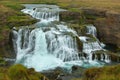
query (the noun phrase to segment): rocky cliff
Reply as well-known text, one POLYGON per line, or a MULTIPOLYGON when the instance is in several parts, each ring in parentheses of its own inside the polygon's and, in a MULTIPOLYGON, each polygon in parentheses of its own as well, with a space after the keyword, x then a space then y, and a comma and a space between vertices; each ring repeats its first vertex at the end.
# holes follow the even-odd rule
POLYGON ((67 19, 67 16, 68 18, 69 16, 68 21, 74 21, 75 19, 75 22, 78 22, 76 23, 80 22, 81 19, 83 23, 84 21, 87 24, 94 24, 96 27, 98 31, 98 38, 103 42, 106 44, 111 45, 116 47, 114 48, 119 48, 120 46, 120 13, 116 12, 109 11, 109 10, 94 9, 90 9, 86 8, 88 9, 79 9, 83 12, 82 13, 67 11, 68 12, 64 12, 60 13, 65 15, 64 16, 62 15, 61 17, 63 21, 67 19))

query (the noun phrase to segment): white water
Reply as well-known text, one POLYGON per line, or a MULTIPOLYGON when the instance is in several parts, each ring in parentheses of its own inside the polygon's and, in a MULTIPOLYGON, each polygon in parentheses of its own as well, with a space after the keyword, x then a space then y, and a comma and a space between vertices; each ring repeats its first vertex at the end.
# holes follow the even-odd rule
MULTIPOLYGON (((57 67, 70 68, 74 65, 85 66, 98 66, 102 65, 97 61, 97 57, 95 54, 95 59, 92 59, 93 53, 93 51, 99 50, 103 50, 103 49, 100 42, 99 41, 96 37, 97 36, 96 29, 94 26, 87 26, 87 30, 86 34, 91 34, 97 40, 92 42, 87 41, 91 38, 90 37, 82 36, 79 37, 80 39, 83 43, 83 48, 82 52, 79 52, 78 46, 77 42, 76 37, 78 37, 77 32, 69 28, 68 27, 68 26, 61 23, 57 24, 55 24, 51 21, 59 21, 59 12, 63 10, 58 7, 53 5, 25 5, 27 9, 23 9, 22 12, 23 12, 30 15, 35 18, 40 20, 41 21, 37 23, 35 28, 33 29, 28 28, 30 27, 18 29, 20 30, 16 31, 14 27, 13 34, 14 34, 13 36, 14 48, 17 55, 16 58, 16 63, 20 63, 23 64, 29 68, 33 67, 37 71, 41 71, 46 70, 53 69, 57 67), (86 55, 87 53, 87 57, 86 58, 83 54, 83 51, 86 55), (85 63, 87 62, 88 64, 85 63)), ((101 61, 107 62, 111 62, 109 60, 109 56, 105 55, 107 54, 102 54, 104 55, 101 55, 101 61)))
MULTIPOLYGON (((99 59, 97 58, 96 54, 94 59, 92 59, 94 52, 94 51, 98 51, 101 50, 106 51, 103 49, 104 45, 105 44, 101 43, 100 42, 97 38, 97 32, 96 28, 92 25, 88 25, 90 26, 87 26, 87 34, 91 34, 92 35, 94 39, 97 39, 94 41, 89 41, 91 38, 90 37, 82 36, 79 37, 80 39, 83 43, 83 52, 87 54, 88 56, 89 63, 90 62, 94 60, 95 60, 95 61, 99 59)), ((104 62, 109 63, 110 61, 110 59, 109 54, 108 56, 105 52, 104 54, 101 54, 101 61, 106 61, 104 62)))

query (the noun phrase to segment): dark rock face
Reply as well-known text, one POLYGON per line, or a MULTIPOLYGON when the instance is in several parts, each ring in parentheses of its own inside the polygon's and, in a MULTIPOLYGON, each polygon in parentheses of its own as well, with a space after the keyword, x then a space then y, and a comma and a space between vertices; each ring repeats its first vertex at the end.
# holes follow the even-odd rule
MULTIPOLYGON (((98 37, 100 40, 101 41, 105 43, 105 44, 116 45, 119 49, 120 45, 120 13, 113 12, 107 11, 109 10, 94 9, 82 9, 83 12, 81 13, 77 12, 65 11, 60 13, 60 19, 63 21, 67 21, 72 23, 76 23, 79 24, 80 22, 80 20, 84 20, 85 17, 85 19, 86 23, 93 24, 95 25, 98 31, 98 37), (84 17, 83 16, 84 14, 84 17)), ((76 29, 79 30, 80 30, 80 28, 76 29)))
POLYGON ((98 36, 100 40, 107 44, 111 44, 116 45, 119 47, 120 47, 120 14, 112 13, 106 13, 106 17, 104 19, 96 20, 94 24, 96 27, 98 31, 98 36))
POLYGON ((115 45, 119 47, 120 47, 120 13, 114 12, 108 10, 94 9, 82 9, 84 14, 86 18, 86 22, 89 23, 90 23, 94 24, 98 31, 98 38, 103 42, 107 44, 110 44, 115 45))
POLYGON ((106 16, 105 12, 106 14, 106 10, 96 9, 82 9, 84 13, 84 15, 92 15, 101 17, 105 17, 106 16))
POLYGON ((73 23, 80 23, 80 20, 84 19, 82 18, 84 17, 80 14, 82 13, 69 11, 63 11, 65 12, 60 12, 60 17, 61 21, 63 21, 73 23))
POLYGON ((1 40, 0 41, 0 49, 1 53, 0 51, 0 56, 6 58, 13 58, 11 59, 15 58, 16 55, 15 54, 13 50, 12 38, 11 38, 10 34, 10 30, 5 30, 1 32, 1 35, 2 33, 4 38, 1 40))

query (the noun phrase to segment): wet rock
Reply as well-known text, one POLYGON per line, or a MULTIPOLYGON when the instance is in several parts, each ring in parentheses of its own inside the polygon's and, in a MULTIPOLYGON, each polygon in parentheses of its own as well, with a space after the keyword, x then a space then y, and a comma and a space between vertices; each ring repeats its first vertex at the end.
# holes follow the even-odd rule
MULTIPOLYGON (((72 72, 69 72, 64 69, 59 67, 54 70, 44 71, 43 73, 47 78, 48 76, 49 80, 71 80, 75 78, 79 78, 83 75, 85 68, 78 66, 73 66, 72 68, 72 72)), ((70 70, 69 69, 69 71, 70 71, 70 70)))
POLYGON ((72 69, 72 75, 77 78, 78 78, 82 76, 85 69, 85 68, 78 66, 73 66, 72 69))
MULTIPOLYGON (((108 51, 107 51, 99 50, 101 51, 96 51, 94 52, 94 56, 96 55, 99 61, 100 59, 101 61, 101 55, 103 55, 103 59, 105 59, 105 55, 108 55, 110 60, 112 61, 110 62, 120 62, 120 55, 119 54, 108 51)), ((93 58, 94 58, 95 57, 93 57, 93 58)))
POLYGON ((4 38, 0 40, 0 47, 1 45, 0 52, 1 50, 0 55, 2 57, 8 58, 6 57, 11 58, 15 58, 15 55, 13 49, 12 45, 13 47, 12 40, 11 36, 12 36, 10 32, 10 30, 5 30, 0 33, 4 35, 2 35, 4 38))
POLYGON ((64 70, 62 68, 58 67, 56 69, 52 70, 43 71, 42 73, 50 79, 48 80, 60 80, 61 79, 61 75, 65 76, 64 75, 64 70))

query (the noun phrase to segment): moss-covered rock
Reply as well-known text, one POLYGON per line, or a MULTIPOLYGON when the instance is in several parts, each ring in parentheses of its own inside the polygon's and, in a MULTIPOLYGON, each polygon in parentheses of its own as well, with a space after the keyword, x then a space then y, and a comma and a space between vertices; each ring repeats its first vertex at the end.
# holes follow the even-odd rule
POLYGON ((8 71, 10 79, 13 80, 25 80, 29 79, 28 76, 27 72, 27 68, 19 64, 17 65, 13 65, 15 66, 10 67, 9 71, 8 71))
POLYGON ((61 21, 63 21, 73 23, 84 24, 84 17, 82 13, 81 12, 67 11, 62 11, 64 12, 60 12, 60 17, 61 21))
POLYGON ((97 41, 97 38, 90 34, 84 34, 84 36, 88 37, 87 41, 89 42, 93 42, 97 41))
POLYGON ((69 22, 68 27, 76 31, 78 35, 82 35, 86 34, 86 28, 84 24, 83 25, 81 24, 74 24, 70 23, 69 22))
POLYGON ((17 64, 10 67, 11 68, 5 67, 0 67, 0 80, 48 80, 45 76, 38 72, 34 72, 36 71, 32 68, 28 69, 22 65, 21 64, 17 64))
POLYGON ((0 66, 5 66, 7 64, 5 60, 1 57, 0 58, 0 66))
POLYGON ((41 74, 37 72, 34 72, 36 71, 32 68, 28 69, 20 64, 15 64, 17 65, 13 65, 13 66, 9 68, 8 73, 9 78, 12 80, 48 80, 46 77, 41 74))

